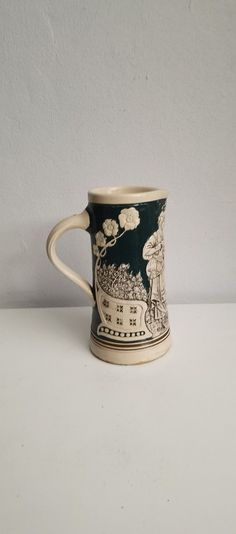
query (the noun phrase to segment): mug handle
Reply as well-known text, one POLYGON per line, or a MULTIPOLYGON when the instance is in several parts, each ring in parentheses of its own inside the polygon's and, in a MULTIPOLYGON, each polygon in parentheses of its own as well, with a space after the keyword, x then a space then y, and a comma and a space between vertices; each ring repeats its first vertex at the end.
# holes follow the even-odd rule
POLYGON ((77 273, 64 263, 58 256, 56 250, 56 243, 59 237, 63 235, 67 231, 72 229, 79 228, 85 230, 89 227, 90 223, 89 215, 85 208, 85 210, 82 213, 73 215, 69 217, 64 219, 55 225, 51 231, 48 237, 46 246, 47 254, 50 260, 54 266, 72 281, 80 287, 92 300, 93 306, 95 303, 95 301, 92 288, 88 281, 84 279, 77 273))

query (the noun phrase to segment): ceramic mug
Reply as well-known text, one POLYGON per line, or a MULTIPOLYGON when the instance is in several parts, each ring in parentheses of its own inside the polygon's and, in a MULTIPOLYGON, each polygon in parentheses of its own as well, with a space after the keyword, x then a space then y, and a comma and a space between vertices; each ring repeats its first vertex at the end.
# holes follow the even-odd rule
POLYGON ((135 364, 150 361, 163 355, 170 347, 170 335, 164 278, 164 227, 167 193, 160 189, 148 187, 108 187, 94 189, 88 192, 88 205, 82 213, 73 215, 61 221, 53 228, 48 237, 47 244, 48 257, 57 269, 82 288, 90 298, 93 305, 90 344, 91 352, 101 359, 114 364, 135 364), (92 286, 77 273, 63 263, 57 255, 55 246, 58 238, 66 231, 75 228, 85 229, 91 236, 93 271, 93 282, 92 286))

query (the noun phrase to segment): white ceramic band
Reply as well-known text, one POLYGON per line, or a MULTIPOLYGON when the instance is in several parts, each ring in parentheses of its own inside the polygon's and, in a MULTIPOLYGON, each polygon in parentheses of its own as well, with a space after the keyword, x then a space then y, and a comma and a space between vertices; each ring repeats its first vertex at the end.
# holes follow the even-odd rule
POLYGON ((154 187, 131 186, 127 187, 105 187, 93 189, 88 192, 88 198, 89 202, 101 204, 131 204, 154 201, 157 200, 167 198, 168 192, 164 190, 154 187))
POLYGON ((171 345, 171 338, 169 334, 168 337, 159 343, 153 346, 138 349, 130 351, 126 351, 121 349, 117 350, 110 348, 105 347, 101 345, 97 344, 93 337, 90 338, 90 348, 92 353, 100 359, 107 362, 115 364, 126 365, 132 365, 144 363, 154 360, 164 355, 169 349, 171 345))

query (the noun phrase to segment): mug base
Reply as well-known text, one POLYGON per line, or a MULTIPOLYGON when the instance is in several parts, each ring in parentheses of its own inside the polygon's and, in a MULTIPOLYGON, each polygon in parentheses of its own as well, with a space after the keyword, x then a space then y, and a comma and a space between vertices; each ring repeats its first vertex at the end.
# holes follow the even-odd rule
POLYGON ((146 363, 154 360, 164 355, 169 349, 171 345, 171 338, 169 334, 168 337, 162 341, 151 347, 145 347, 138 349, 134 349, 130 351, 119 349, 120 350, 105 347, 96 343, 92 337, 90 339, 90 349, 93 354, 98 358, 106 362, 114 364, 123 365, 134 365, 146 363))

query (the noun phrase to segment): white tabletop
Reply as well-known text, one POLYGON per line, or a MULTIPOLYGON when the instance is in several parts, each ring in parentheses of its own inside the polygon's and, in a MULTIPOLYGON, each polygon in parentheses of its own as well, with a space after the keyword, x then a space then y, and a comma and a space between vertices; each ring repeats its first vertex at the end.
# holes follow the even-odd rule
POLYGON ((0 533, 6 534, 236 534, 235 498, 236 488, 236 386, 236 305, 224 305, 189 305, 169 306, 173 345, 171 351, 161 359, 141 366, 123 367, 104 363, 90 354, 88 344, 91 310, 87 308, 0 310, 0 407, 1 431, 0 448, 0 533))

